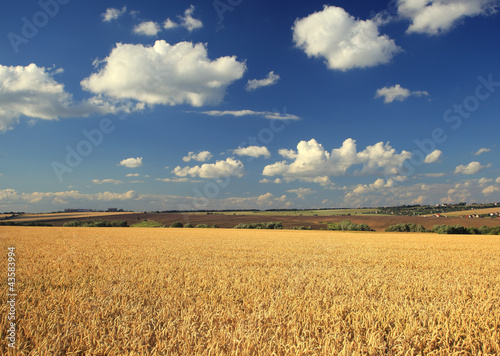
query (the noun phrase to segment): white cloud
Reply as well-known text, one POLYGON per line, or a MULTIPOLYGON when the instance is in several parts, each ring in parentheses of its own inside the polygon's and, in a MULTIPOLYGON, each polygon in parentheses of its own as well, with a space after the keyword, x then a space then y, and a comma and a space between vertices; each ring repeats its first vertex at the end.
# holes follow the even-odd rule
POLYGON ((179 17, 181 21, 181 26, 185 27, 190 32, 194 30, 194 29, 198 29, 203 27, 203 25, 201 21, 192 17, 195 8, 192 4, 188 9, 186 9, 184 13, 184 17, 179 17))
POLYGON ((270 71, 272 72, 269 72, 267 78, 262 79, 258 80, 259 79, 248 80, 247 84, 245 88, 248 91, 252 91, 262 87, 274 85, 275 84, 279 81, 280 77, 279 75, 274 74, 274 71, 270 71))
POLYGON ((262 179, 261 180, 260 178, 259 183, 270 183, 279 184, 283 183, 282 179, 278 178, 274 179, 275 180, 270 180, 266 178, 262 179))
POLYGON ((243 173, 244 167, 242 162, 233 158, 228 158, 224 161, 217 161, 216 163, 208 164, 204 164, 200 166, 188 167, 182 167, 178 166, 171 172, 180 177, 185 177, 187 176, 205 178, 216 178, 234 176, 238 177, 242 177, 243 173))
POLYGON ((500 184, 500 177, 498 177, 495 181, 495 183, 500 184))
POLYGON ((487 15, 495 12, 498 4, 498 0, 398 0, 398 14, 410 20, 411 24, 407 30, 407 33, 421 33, 431 35, 438 35, 446 32, 452 28, 458 21, 466 17, 472 17, 482 15, 487 15))
POLYGON ((479 149, 476 153, 475 151, 474 155, 478 156, 484 153, 490 152, 492 150, 487 148, 486 148, 483 148, 479 149))
POLYGON ((193 181, 188 178, 158 178, 154 179, 157 181, 168 182, 178 183, 185 182, 191 182, 193 181))
POLYGON ((445 173, 425 173, 427 174, 423 174, 423 176, 433 178, 437 178, 445 176, 445 173))
POLYGON ((298 189, 293 189, 287 190, 287 192, 296 194, 298 199, 305 199, 306 196, 312 194, 316 192, 314 191, 309 188, 296 188, 298 189))
POLYGON ((119 165, 122 166, 129 168, 134 168, 141 167, 143 164, 142 159, 143 161, 143 157, 138 157, 136 158, 128 158, 121 161, 120 161, 119 165))
POLYGON ((0 190, 0 207, 4 210, 15 209, 15 211, 35 211, 40 212, 50 210, 61 210, 68 206, 90 206, 97 209, 105 209, 112 203, 121 208, 139 211, 168 210, 172 209, 185 210, 194 210, 210 208, 222 210, 227 209, 235 209, 284 208, 289 208, 294 204, 286 200, 286 195, 278 196, 268 193, 256 196, 244 197, 230 197, 222 199, 210 199, 202 200, 195 196, 164 195, 152 194, 138 194, 133 190, 123 193, 114 193, 106 192, 94 194, 85 194, 78 191, 21 193, 11 189, 0 190))
POLYGON ((130 173, 125 176, 127 177, 138 177, 141 175, 137 173, 130 173))
POLYGON ((375 182, 368 185, 359 185, 353 190, 351 194, 357 195, 361 195, 369 193, 386 188, 392 188, 394 185, 394 180, 390 179, 386 181, 384 179, 380 178, 375 181, 375 182))
POLYGON ((402 87, 398 83, 394 86, 390 87, 385 87, 377 90, 375 97, 376 98, 384 97, 384 103, 391 103, 395 100, 400 101, 405 101, 408 97, 413 96, 427 96, 430 94, 426 91, 411 91, 402 87))
POLYGON ((188 162, 192 160, 196 161, 203 162, 210 160, 213 156, 209 151, 202 151, 200 152, 195 154, 194 152, 189 152, 188 155, 182 158, 184 162, 188 162))
POLYGON ((442 151, 440 150, 434 150, 434 151, 427 155, 424 161, 424 163, 433 163, 438 162, 442 155, 442 151))
POLYGON ((268 147, 262 146, 250 146, 242 148, 240 147, 238 148, 233 150, 233 153, 240 156, 248 156, 256 158, 263 156, 263 157, 268 158, 272 155, 271 154, 267 148, 268 147))
POLYGON ((110 179, 104 179, 100 180, 98 179, 94 179, 91 181, 95 184, 112 184, 116 185, 121 184, 124 182, 120 180, 110 179))
POLYGON ((183 16, 178 16, 179 22, 177 23, 169 18, 164 22, 163 26, 166 30, 178 27, 182 27, 186 28, 189 32, 203 27, 203 23, 199 20, 192 17, 195 8, 192 4, 188 9, 186 9, 183 16))
POLYGON ((225 94, 226 87, 236 80, 241 78, 246 70, 246 63, 238 62, 234 56, 221 57, 214 60, 209 59, 205 45, 201 43, 195 44, 188 42, 182 42, 172 45, 162 40, 157 40, 153 46, 145 46, 141 44, 124 44, 118 43, 109 56, 100 62, 102 66, 96 72, 81 82, 83 88, 94 93, 102 94, 117 99, 131 99, 146 104, 152 105, 159 104, 168 105, 189 104, 193 106, 201 106, 207 104, 217 104, 222 100, 225 94))
POLYGON ((482 190, 482 193, 485 195, 494 194, 492 193, 500 192, 500 188, 499 188, 495 186, 490 186, 482 190))
POLYGON ((54 75, 61 73, 62 69, 51 69, 37 66, 33 63, 25 67, 21 66, 6 66, 0 65, 0 132, 4 132, 13 128, 19 121, 22 116, 34 119, 53 120, 72 117, 84 117, 96 113, 115 113, 121 109, 96 97, 75 104, 72 94, 65 91, 64 85, 59 83, 54 79, 54 75))
POLYGON ((471 175, 479 173, 481 171, 490 166, 482 166, 479 162, 475 161, 474 161, 472 162, 471 162, 467 165, 463 165, 457 166, 454 172, 454 173, 458 174, 471 175))
POLYGON ((122 9, 110 8, 109 8, 101 15, 103 19, 104 22, 109 22, 117 19, 125 13, 127 9, 125 5, 122 9))
POLYGON ((139 24, 134 27, 133 32, 136 34, 150 36, 156 36, 161 30, 161 28, 159 24, 155 22, 151 21, 147 21, 139 24))
POLYGON ((169 18, 166 19, 163 25, 164 29, 170 29, 178 27, 179 25, 173 21, 169 18))
POLYGON ((493 180, 492 179, 484 178, 480 178, 478 182, 479 186, 483 186, 489 183, 493 182, 493 180))
POLYGON ((205 114, 211 116, 225 116, 227 115, 236 117, 251 116, 259 116, 267 119, 276 120, 299 120, 300 117, 290 114, 283 114, 278 112, 264 111, 243 110, 233 111, 224 111, 212 110, 210 111, 204 111, 200 113, 205 114))
POLYGON ((309 141, 300 141, 297 147, 297 151, 283 149, 279 151, 280 155, 293 161, 291 164, 286 161, 280 161, 265 167, 262 174, 266 176, 272 176, 281 175, 287 180, 297 180, 321 182, 325 185, 329 183, 329 177, 334 176, 345 175, 348 169, 354 166, 359 167, 355 174, 372 174, 380 171, 387 174, 397 174, 397 169, 402 166, 403 162, 411 157, 411 153, 404 151, 399 153, 387 143, 380 142, 372 146, 367 146, 363 151, 357 152, 356 141, 352 139, 345 140, 340 148, 334 149, 330 152, 326 151, 321 144, 314 139, 309 141))
POLYGON ((343 8, 332 6, 325 6, 323 10, 312 14, 304 18, 296 20, 293 28, 293 37, 295 44, 303 50, 310 57, 319 57, 324 58, 329 69, 346 71, 350 69, 370 67, 390 62, 394 55, 402 50, 386 35, 379 35, 377 23, 372 20, 359 20, 350 15, 343 8))

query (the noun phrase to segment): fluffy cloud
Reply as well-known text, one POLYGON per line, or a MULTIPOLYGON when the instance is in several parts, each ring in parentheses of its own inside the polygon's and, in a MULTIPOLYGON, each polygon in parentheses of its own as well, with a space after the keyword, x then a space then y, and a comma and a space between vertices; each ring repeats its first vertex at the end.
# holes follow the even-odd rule
POLYGON ((143 161, 143 157, 138 157, 136 158, 128 158, 121 161, 120 161, 119 165, 122 166, 129 168, 134 168, 141 167, 143 164, 142 159, 143 161))
POLYGON ((500 188, 499 188, 495 186, 490 186, 482 190, 482 193, 485 195, 489 195, 498 192, 500 192, 500 188))
POLYGON ((11 189, 0 190, 0 206, 1 210, 32 211, 61 210, 68 206, 91 206, 97 209, 105 209, 112 203, 124 209, 139 211, 168 210, 174 209, 181 210, 194 210, 210 208, 215 209, 256 209, 272 207, 277 208, 290 208, 293 204, 287 200, 286 194, 278 197, 270 193, 248 197, 232 197, 221 199, 209 199, 203 200, 198 197, 172 195, 138 194, 133 190, 123 193, 114 193, 106 192, 94 194, 85 194, 75 190, 60 192, 47 192, 21 193, 11 189))
POLYGON ((442 151, 440 150, 434 150, 434 151, 427 155, 424 161, 424 163, 433 163, 438 162, 442 155, 442 151))
POLYGON ((309 188, 299 188, 295 189, 291 189, 286 192, 296 194, 298 199, 305 199, 306 196, 312 194, 316 192, 314 191, 309 188))
POLYGON ((214 60, 209 59, 205 45, 201 43, 195 44, 188 42, 182 42, 172 45, 162 40, 157 40, 153 46, 145 46, 141 44, 117 44, 108 57, 96 64, 101 66, 98 71, 81 82, 83 88, 94 93, 102 94, 117 99, 131 99, 146 104, 152 105, 159 104, 168 105, 189 104, 193 106, 199 106, 219 103, 224 97, 226 87, 236 80, 241 78, 246 70, 246 63, 238 62, 234 56, 221 57, 214 60))
POLYGON ((404 151, 399 153, 387 143, 380 142, 372 146, 367 146, 363 151, 357 152, 356 141, 352 139, 345 140, 340 148, 334 149, 330 152, 326 151, 321 144, 314 139, 308 141, 301 141, 297 146, 297 151, 285 149, 279 150, 280 155, 289 160, 294 160, 291 164, 284 160, 266 166, 263 171, 263 175, 268 176, 282 175, 287 180, 297 180, 321 182, 328 184, 330 176, 344 175, 350 167, 358 166, 357 174, 370 174, 379 171, 389 174, 396 174, 398 169, 403 163, 407 159, 411 158, 411 153, 404 151))
POLYGON ((263 156, 263 157, 268 158, 272 155, 271 154, 267 148, 268 147, 262 146, 250 146, 242 148, 240 147, 238 148, 233 150, 233 153, 240 156, 248 156, 256 158, 263 156))
POLYGON ((75 103, 71 94, 65 91, 64 85, 59 83, 54 79, 54 75, 61 73, 61 69, 56 70, 40 67, 33 63, 25 67, 21 66, 6 66, 0 65, 0 132, 4 132, 13 128, 22 116, 34 119, 55 120, 62 118, 87 116, 96 113, 114 113, 120 110, 119 106, 114 106, 107 102, 101 100, 97 97, 81 102, 75 103))
POLYGON ((112 184, 116 185, 121 184, 124 182, 120 180, 110 179, 103 179, 101 180, 97 179, 93 179, 92 183, 93 182, 95 184, 112 184))
POLYGON ((276 112, 266 111, 241 110, 235 111, 226 111, 212 110, 210 111, 204 111, 200 113, 205 114, 211 116, 232 116, 236 117, 251 116, 259 116, 267 119, 276 120, 299 120, 300 117, 290 114, 276 112))
POLYGON ((479 162, 475 161, 473 161, 467 165, 463 165, 457 166, 454 172, 456 174, 472 175, 478 173, 484 169, 488 167, 489 166, 482 166, 479 162))
POLYGON ((282 179, 278 178, 274 179, 275 180, 270 180, 266 178, 259 180, 259 183, 265 183, 263 184, 272 183, 279 184, 283 183, 282 179))
POLYGON ((498 4, 498 0, 398 0, 398 14, 410 20, 411 24, 406 32, 411 33, 422 33, 430 35, 437 35, 445 32, 449 30, 460 20, 466 17, 470 17, 489 14, 495 12, 498 4))
POLYGON ((370 67, 390 62, 394 55, 401 50, 392 39, 385 35, 379 35, 377 24, 371 20, 359 20, 350 15, 343 8, 332 6, 325 6, 323 10, 312 14, 307 17, 296 20, 293 29, 293 37, 295 44, 303 50, 310 57, 320 57, 326 59, 327 68, 345 71, 350 69, 370 67))
POLYGON ((104 22, 109 22, 117 19, 126 12, 126 6, 124 6, 121 10, 119 9, 113 8, 109 8, 101 15, 103 19, 104 22))
POLYGON ((242 177, 243 173, 244 167, 242 162, 233 158, 228 158, 224 161, 217 161, 216 163, 208 164, 204 164, 200 166, 188 167, 182 167, 178 166, 171 172, 180 177, 185 177, 187 176, 205 178, 216 178, 234 176, 238 177, 242 177))
POLYGON ((178 16, 179 20, 179 24, 175 22, 169 18, 165 21, 163 27, 166 29, 170 29, 175 28, 180 26, 186 28, 190 32, 197 29, 204 27, 201 21, 192 17, 195 8, 192 4, 188 9, 186 9, 183 16, 178 16))
POLYGON ((259 79, 248 80, 247 84, 245 88, 248 91, 252 91, 262 87, 274 85, 275 84, 279 81, 280 77, 279 75, 274 74, 274 71, 271 71, 266 78, 258 80, 259 79))
POLYGON ((149 36, 156 36, 161 30, 160 25, 155 22, 151 21, 147 21, 139 24, 134 27, 133 32, 137 34, 149 36))
POLYGON ((196 161, 203 162, 207 161, 212 158, 213 155, 208 151, 202 151, 198 153, 190 152, 189 151, 188 155, 182 158, 184 162, 188 162, 192 160, 196 161))
POLYGON ((490 152, 492 150, 487 148, 486 148, 483 148, 479 149, 476 153, 475 151, 474 155, 478 156, 484 153, 490 152))
POLYGON ((427 96, 430 94, 426 91, 411 91, 402 87, 398 83, 394 86, 390 87, 385 87, 377 90, 375 97, 376 98, 384 97, 384 103, 391 103, 395 100, 400 101, 405 101, 408 97, 413 96, 427 96))
POLYGON ((357 195, 361 195, 365 194, 386 188, 392 188, 394 185, 394 180, 390 179, 386 181, 384 179, 380 178, 375 181, 375 182, 368 185, 359 185, 353 190, 351 194, 357 195))

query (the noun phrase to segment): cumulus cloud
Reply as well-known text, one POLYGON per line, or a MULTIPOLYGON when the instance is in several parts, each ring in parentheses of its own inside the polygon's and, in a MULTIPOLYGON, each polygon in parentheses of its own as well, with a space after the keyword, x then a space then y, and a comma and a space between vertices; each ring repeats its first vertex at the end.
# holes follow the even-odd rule
POLYGON ((116 185, 121 184, 124 182, 120 180, 110 179, 104 179, 100 180, 98 179, 94 179, 91 181, 95 184, 112 184, 116 185))
POLYGON ((178 16, 179 22, 174 21, 169 18, 164 22, 163 27, 168 30, 173 28, 180 27, 184 27, 190 32, 196 29, 202 28, 203 24, 201 20, 196 19, 192 17, 195 8, 192 4, 188 9, 186 9, 183 16, 178 16))
POLYGON ((427 155, 424 161, 424 163, 433 163, 438 162, 442 155, 442 151, 440 150, 434 150, 434 151, 427 155))
POLYGON ((283 183, 282 179, 278 178, 274 179, 275 180, 270 180, 266 178, 264 178, 259 180, 259 183, 265 183, 263 184, 272 183, 279 184, 283 183))
POLYGON ((194 181, 188 178, 157 178, 154 180, 164 182, 173 183, 194 182, 200 182, 198 181, 194 181))
POLYGON ((403 162, 411 157, 411 153, 406 151, 399 153, 387 143, 380 142, 372 146, 368 146, 362 151, 358 152, 357 149, 356 141, 352 139, 345 140, 340 148, 334 149, 330 152, 326 151, 323 146, 314 139, 308 141, 301 141, 297 144, 297 151, 286 149, 279 150, 279 154, 287 159, 266 166, 263 171, 263 175, 268 176, 282 175, 287 180, 296 180, 311 181, 325 184, 329 184, 329 177, 334 176, 345 175, 348 169, 355 166, 359 169, 354 173, 361 174, 372 174, 378 172, 382 172, 388 174, 396 174, 398 168, 402 166, 403 162), (292 160, 291 164, 286 160, 292 160))
POLYGON ((239 147, 239 148, 233 150, 233 153, 240 156, 248 156, 256 158, 261 157, 269 158, 271 155, 267 147, 263 146, 249 146, 243 148, 239 147))
POLYGON ((483 186, 489 183, 493 182, 493 179, 484 178, 480 178, 478 182, 479 186, 483 186))
POLYGON ((245 88, 248 91, 253 91, 259 88, 276 84, 279 80, 280 76, 274 73, 274 71, 271 71, 266 78, 262 79, 258 79, 248 80, 247 84, 245 88))
POLYGON ((486 148, 482 148, 480 149, 474 153, 474 155, 478 156, 484 153, 490 152, 492 150, 490 149, 486 148))
POLYGON ((431 35, 438 35, 448 31, 458 22, 464 18, 490 14, 495 12, 498 5, 498 0, 398 0, 398 14, 410 20, 411 23, 406 33, 421 33, 431 35))
POLYGON ((200 166, 188 167, 183 167, 177 166, 172 172, 177 176, 182 177, 191 176, 189 177, 212 178, 217 178, 233 176, 239 177, 243 177, 244 166, 242 162, 233 158, 228 158, 225 160, 216 161, 216 163, 204 164, 200 166))
POLYGON ((314 191, 309 188, 299 188, 295 189, 291 189, 286 192, 296 194, 298 199, 305 199, 306 196, 312 194, 316 192, 314 191))
POLYGON ((489 195, 498 192, 500 192, 500 188, 499 188, 495 186, 489 186, 482 190, 482 193, 485 195, 489 195))
POLYGON ((204 111, 200 113, 205 114, 211 116, 232 116, 236 117, 251 116, 259 116, 267 119, 276 120, 298 120, 301 118, 295 115, 283 113, 267 111, 240 110, 236 111, 226 111, 212 110, 210 111, 204 111))
POLYGON ((207 104, 217 104, 223 99, 227 86, 241 78, 246 70, 246 63, 238 62, 234 56, 221 57, 214 60, 209 59, 205 45, 201 43, 195 44, 188 42, 182 42, 172 45, 162 40, 157 40, 153 46, 145 46, 141 44, 124 44, 118 43, 107 58, 97 63, 99 70, 81 82, 83 88, 91 92, 104 95, 116 99, 132 99, 144 104, 154 105, 158 104, 167 105, 187 104, 198 107, 207 104))
POLYGON ((129 168, 134 168, 141 167, 143 164, 143 157, 138 157, 136 158, 128 158, 121 161, 120 161, 119 165, 122 166, 129 168))
POLYGON ((0 65, 0 132, 4 132, 13 128, 19 121, 22 116, 33 119, 56 120, 60 118, 83 117, 96 113, 104 114, 118 112, 120 108, 96 97, 80 102, 74 102, 72 95, 65 91, 64 85, 54 79, 55 75, 61 73, 63 69, 52 69, 38 66, 33 63, 27 66, 6 66, 0 65))
POLYGON ((150 36, 156 36, 161 30, 161 28, 159 24, 155 22, 151 21, 147 21, 139 24, 134 27, 133 32, 136 34, 150 36))
POLYGON ((188 9, 185 10, 183 18, 182 15, 180 18, 181 22, 181 26, 182 26, 191 32, 195 29, 198 29, 203 27, 203 25, 201 21, 192 17, 195 8, 192 4, 188 9))
POLYGON ((7 210, 15 207, 15 211, 36 211, 60 210, 68 206, 76 206, 91 205, 96 208, 101 209, 108 207, 110 203, 114 203, 125 209, 144 211, 177 209, 178 210, 195 210, 204 209, 208 206, 217 210, 234 209, 285 208, 289 208, 294 204, 286 200, 286 195, 278 196, 268 193, 256 196, 244 197, 230 197, 222 199, 210 199, 202 200, 195 196, 164 195, 152 194, 138 194, 133 190, 123 193, 114 193, 106 192, 94 194, 85 194, 75 190, 59 192, 45 192, 21 193, 12 189, 0 190, 0 208, 7 210))
POLYGON ((104 22, 109 22, 117 19, 125 13, 127 9, 125 5, 122 9, 110 8, 109 8, 101 15, 103 19, 104 22))
POLYGON ((137 173, 130 173, 125 176, 127 177, 138 177, 141 175, 137 173))
POLYGON ((384 188, 391 188, 394 186, 394 182, 392 179, 388 179, 387 181, 381 178, 379 178, 373 183, 367 185, 363 185, 361 184, 357 186, 356 187, 352 192, 351 194, 358 195, 366 194, 372 192, 383 189, 384 188))
POLYGON ((477 173, 490 166, 482 166, 479 162, 475 161, 474 161, 472 162, 471 162, 467 165, 463 165, 457 166, 454 172, 456 174, 472 175, 477 173))
POLYGON ((331 6, 325 6, 323 10, 312 14, 304 18, 296 20, 293 28, 293 39, 297 47, 301 48, 310 57, 317 57, 324 58, 327 66, 330 69, 345 71, 350 69, 370 67, 390 62, 396 53, 402 50, 386 35, 380 35, 376 22, 372 20, 358 20, 339 7, 331 6))
POLYGON ((411 91, 407 89, 402 87, 398 83, 394 86, 390 87, 385 87, 377 90, 375 97, 376 98, 384 97, 384 103, 391 103, 396 100, 401 101, 407 100, 406 99, 411 96, 415 96, 419 97, 422 96, 427 96, 430 94, 426 91, 411 91))
POLYGON ((500 184, 500 177, 499 177, 495 180, 495 184, 496 183, 500 184))
POLYGON ((203 162, 210 160, 213 156, 209 151, 202 151, 197 153, 191 152, 189 152, 188 155, 182 158, 184 162, 188 162, 192 160, 196 161, 203 162))

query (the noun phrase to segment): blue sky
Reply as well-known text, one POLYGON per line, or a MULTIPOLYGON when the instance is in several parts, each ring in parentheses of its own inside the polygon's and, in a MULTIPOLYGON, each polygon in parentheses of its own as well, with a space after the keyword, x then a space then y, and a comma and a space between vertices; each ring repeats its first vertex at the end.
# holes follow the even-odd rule
POLYGON ((44 0, 2 3, 0 28, 0 211, 44 212, 72 208, 150 210, 315 208, 500 201, 500 180, 498 142, 500 103, 500 20, 497 0, 420 0, 303 2, 226 0, 208 1, 93 1, 44 0))

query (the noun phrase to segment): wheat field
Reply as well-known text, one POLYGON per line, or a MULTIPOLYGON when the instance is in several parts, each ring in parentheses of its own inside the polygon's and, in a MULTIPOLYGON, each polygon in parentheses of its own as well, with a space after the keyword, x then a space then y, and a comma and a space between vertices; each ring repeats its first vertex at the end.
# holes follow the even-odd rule
POLYGON ((7 344, 7 248, 14 246, 16 253, 16 355, 500 355, 500 240, 498 236, 458 236, 427 234, 349 233, 317 231, 195 229, 0 227, 2 278, 3 282, 0 329, 2 354, 14 354, 7 344))

